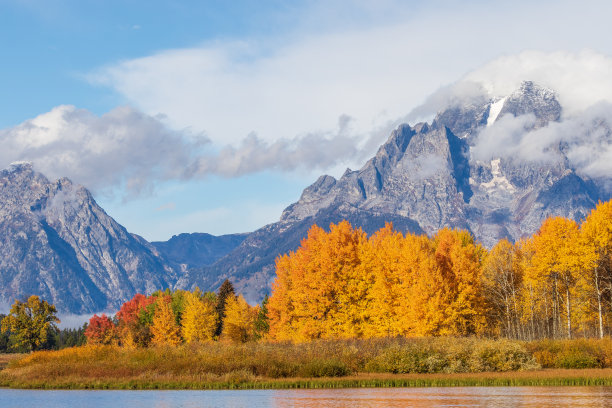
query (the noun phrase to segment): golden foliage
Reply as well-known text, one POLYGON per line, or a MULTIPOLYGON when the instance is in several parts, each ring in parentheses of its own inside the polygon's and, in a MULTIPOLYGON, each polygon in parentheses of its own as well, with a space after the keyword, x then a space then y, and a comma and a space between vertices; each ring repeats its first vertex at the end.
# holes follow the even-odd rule
POLYGON ((181 343, 180 330, 171 306, 171 298, 168 296, 160 296, 157 300, 153 319, 153 323, 151 327, 152 343, 156 345, 177 345, 181 343))
POLYGON ((56 310, 55 306, 39 298, 38 296, 32 295, 24 303, 16 299, 12 306, 8 315, 1 322, 1 332, 10 332, 11 340, 15 348, 31 351, 39 349, 46 343, 52 330, 56 330, 56 324, 61 322, 56 316, 56 310))
POLYGON ((199 290, 192 292, 185 292, 185 309, 182 316, 181 327, 182 336, 186 343, 207 341, 212 340, 216 326, 216 312, 213 304, 209 301, 203 299, 199 290))
POLYGON ((251 307, 241 295, 237 296, 229 296, 226 300, 225 313, 225 317, 221 339, 236 342, 245 342, 253 340, 255 332, 254 322, 257 315, 257 308, 251 307))

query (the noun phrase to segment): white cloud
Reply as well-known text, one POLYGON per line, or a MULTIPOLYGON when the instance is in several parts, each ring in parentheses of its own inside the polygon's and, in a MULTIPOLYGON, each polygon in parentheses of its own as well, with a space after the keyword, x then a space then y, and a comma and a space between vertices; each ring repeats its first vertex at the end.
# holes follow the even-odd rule
POLYGON ((12 128, 0 130, 0 142, 4 147, 0 152, 0 165, 4 167, 16 160, 32 161, 36 169, 53 178, 66 176, 97 191, 124 185, 131 194, 137 194, 151 187, 156 180, 179 178, 183 175, 185 165, 189 163, 205 141, 198 137, 187 138, 182 134, 170 130, 157 119, 128 107, 119 107, 104 115, 97 116, 87 111, 70 106, 59 106, 48 112, 12 128))
POLYGON ((536 51, 523 52, 517 55, 501 57, 468 74, 461 82, 467 81, 481 84, 491 97, 501 97, 506 96, 519 87, 522 81, 529 80, 555 91, 566 116, 578 113, 602 101, 612 102, 612 57, 588 50, 577 53, 561 51, 551 53, 536 51))
MULTIPOLYGON (((152 55, 108 65, 89 75, 90 81, 113 88, 130 103, 150 114, 164 113, 174 128, 190 127, 205 132, 217 146, 238 145, 252 132, 262 141, 269 143, 311 133, 328 132, 335 127, 337 118, 346 114, 353 118, 356 132, 362 136, 384 123, 404 116, 442 84, 450 83, 474 68, 501 55, 517 53, 529 49, 578 51, 587 47, 612 53, 608 39, 612 33, 606 17, 612 12, 612 4, 606 1, 581 2, 548 0, 536 2, 519 1, 486 3, 481 1, 383 2, 374 6, 365 2, 314 2, 312 9, 304 12, 296 31, 272 38, 255 38, 211 41, 196 47, 165 50, 152 55)), ((506 61, 501 61, 494 67, 486 67, 477 72, 488 79, 488 71, 507 72, 506 61)), ((524 61, 523 69, 529 68, 528 61, 524 61)))
MULTIPOLYGON (((91 313, 89 314, 78 315, 70 314, 59 314, 58 317, 60 319, 60 323, 57 325, 61 329, 74 329, 81 328, 84 324, 89 322, 89 320, 95 313, 91 313)), ((98 313, 99 316, 102 313, 98 313)))
POLYGON ((16 161, 30 161, 36 169, 51 178, 67 177, 99 193, 107 193, 124 186, 129 198, 151 191, 158 182, 168 180, 200 179, 212 175, 234 177, 266 170, 324 169, 355 157, 363 157, 363 150, 358 145, 360 139, 351 133, 351 119, 345 116, 339 118, 337 129, 331 132, 312 133, 268 143, 253 134, 244 139, 238 147, 226 146, 216 150, 205 136, 171 130, 157 117, 150 116, 130 107, 119 107, 102 116, 71 106, 59 106, 48 112, 12 128, 0 130, 0 141, 4 148, 0 152, 0 169, 16 161))
POLYGON ((579 173, 595 179, 600 178, 608 179, 612 173, 612 131, 610 125, 612 121, 612 103, 600 102, 581 112, 557 122, 551 122, 547 126, 530 131, 536 119, 532 114, 515 117, 508 115, 501 118, 491 126, 484 129, 478 134, 475 146, 471 150, 472 157, 483 162, 499 157, 535 162, 550 162, 564 160, 558 149, 562 149, 569 162, 579 173))
MULTIPOLYGON (((390 0, 383 2, 313 2, 310 10, 301 9, 296 30, 273 38, 226 39, 207 42, 195 47, 165 50, 143 57, 112 63, 87 75, 91 82, 115 89, 131 107, 117 108, 102 116, 64 105, 16 127, 0 131, 0 167, 16 160, 29 160, 50 177, 68 176, 98 192, 124 186, 133 196, 151 190, 157 181, 207 177, 211 174, 233 177, 264 170, 288 171, 298 169, 335 172, 346 165, 357 168, 387 138, 390 128, 403 118, 412 121, 427 117, 456 97, 480 98, 510 92, 525 78, 555 88, 567 112, 575 112, 612 95, 610 36, 612 29, 607 20, 612 10, 612 3, 602 0, 578 3, 572 1, 508 2, 458 1, 404 2, 390 0), (544 50, 536 52, 520 52, 528 48, 544 50)), ((592 171, 603 171, 599 166, 592 166, 592 171)))

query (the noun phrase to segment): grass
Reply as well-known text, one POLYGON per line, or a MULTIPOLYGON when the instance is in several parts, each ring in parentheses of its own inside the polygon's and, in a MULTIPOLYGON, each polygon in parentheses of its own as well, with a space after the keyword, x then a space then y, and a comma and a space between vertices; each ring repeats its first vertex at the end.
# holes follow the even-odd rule
POLYGON ((0 355, 0 364, 9 364, 0 373, 0 385, 17 388, 64 389, 250 389, 438 386, 583 385, 612 385, 612 368, 608 368, 612 363, 612 340, 588 340, 526 342, 464 338, 437 338, 419 339, 391 338, 386 339, 318 341, 300 344, 263 342, 242 344, 210 343, 161 348, 127 349, 109 346, 90 346, 32 353, 17 359, 0 355))
POLYGON ((19 354, 1 354, 0 352, 0 371, 6 367, 10 361, 14 360, 21 357, 21 355, 19 354))

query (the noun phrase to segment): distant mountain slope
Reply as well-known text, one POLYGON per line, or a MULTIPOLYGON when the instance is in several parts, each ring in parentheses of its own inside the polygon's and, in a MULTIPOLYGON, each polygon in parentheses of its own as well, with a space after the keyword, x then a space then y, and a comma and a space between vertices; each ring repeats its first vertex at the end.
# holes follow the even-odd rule
POLYGON ((158 252, 154 247, 141 237, 129 233, 101 209, 88 191, 64 178, 53 182, 33 170, 30 164, 20 163, 0 172, 0 299, 11 304, 14 299, 36 294, 55 304, 60 312, 84 313, 117 308, 137 292, 147 293, 170 286, 178 279, 177 272, 158 252))
POLYGON ((233 250, 244 241, 248 234, 232 234, 217 236, 205 233, 183 233, 173 236, 169 241, 155 242, 150 242, 154 247, 170 261, 177 264, 183 265, 187 268, 202 267, 200 266, 209 265, 226 255, 233 250))
MULTIPOLYGON (((481 136, 486 129, 489 137, 502 137, 510 126, 516 134, 539 137, 537 131, 561 120, 562 108, 553 92, 527 81, 517 90, 504 98, 495 100, 485 98, 460 102, 440 112, 432 122, 399 126, 373 157, 358 171, 347 170, 340 179, 324 175, 304 191, 300 199, 284 211, 279 222, 264 227, 250 234, 241 245, 211 266, 192 270, 179 281, 180 286, 217 287, 225 277, 231 279, 239 291, 254 303, 268 292, 274 276, 274 259, 280 254, 296 249, 313 223, 327 228, 330 223, 345 219, 371 233, 390 220, 398 230, 432 234, 445 226, 470 230, 486 246, 491 246, 501 238, 514 240, 534 232, 548 215, 558 215, 578 220, 583 218, 598 201, 610 199, 610 175, 601 179, 591 179, 572 166, 567 154, 567 142, 558 142, 546 147, 546 160, 524 160, 510 153, 513 147, 503 145, 483 159, 481 136)), ((593 121, 597 136, 604 137, 612 144, 612 133, 604 122, 593 121)))

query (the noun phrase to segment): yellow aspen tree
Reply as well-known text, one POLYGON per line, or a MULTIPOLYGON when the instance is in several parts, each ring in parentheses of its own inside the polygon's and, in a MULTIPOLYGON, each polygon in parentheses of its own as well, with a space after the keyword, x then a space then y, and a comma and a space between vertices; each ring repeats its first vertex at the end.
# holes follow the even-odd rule
POLYGON ((185 306, 182 317, 181 324, 181 330, 182 336, 186 343, 207 341, 213 338, 216 327, 216 311, 212 303, 203 299, 200 292, 198 288, 193 292, 184 292, 184 298, 185 306))
POLYGON ((435 237, 436 250, 435 255, 436 265, 445 288, 439 293, 442 304, 443 324, 438 334, 445 335, 461 335, 480 334, 486 330, 486 304, 481 285, 481 262, 485 252, 481 246, 474 243, 473 237, 466 231, 449 230, 445 228, 439 231, 435 237))
POLYGON ((295 320, 295 315, 293 311, 293 304, 290 295, 292 287, 292 266, 292 257, 295 253, 289 255, 283 255, 276 258, 276 277, 272 285, 272 291, 268 303, 268 313, 270 320, 270 327, 268 335, 270 338, 280 340, 288 340, 293 339, 294 335, 293 321, 295 320))
POLYGON ((225 319, 223 325, 223 330, 221 336, 221 340, 228 340, 234 342, 245 342, 253 340, 255 332, 254 322, 258 312, 257 308, 251 307, 241 295, 237 296, 231 296, 227 298, 225 313, 225 319))
MULTIPOLYGON (((323 257, 331 269, 326 271, 321 269, 322 274, 329 273, 333 286, 333 306, 329 313, 328 324, 323 337, 338 338, 347 338, 362 337, 366 317, 369 312, 369 300, 367 295, 372 281, 369 268, 361 268, 363 251, 367 251, 367 241, 366 234, 360 229, 354 229, 346 220, 335 226, 331 224, 329 233, 327 237, 328 245, 323 248, 324 252, 323 257)), ((320 277, 325 280, 325 275, 320 277)))
MULTIPOLYGON (((545 220, 540 229, 533 238, 535 251, 532 260, 532 266, 538 271, 540 276, 545 276, 549 279, 554 291, 553 298, 553 306, 558 322, 564 313, 566 320, 567 337, 572 338, 572 293, 574 292, 577 275, 582 265, 580 258, 579 241, 579 229, 576 222, 562 217, 552 217, 545 220), (562 312, 560 303, 564 301, 566 311, 562 312)), ((560 330, 560 323, 556 325, 560 330)))
POLYGON ((485 258, 483 265, 482 284, 491 313, 490 319, 492 326, 503 327, 501 333, 506 337, 523 339, 524 335, 520 321, 520 297, 522 281, 522 269, 519 265, 515 246, 506 239, 501 239, 492 249, 485 258))
POLYGON ((401 234, 393 231, 391 224, 387 224, 384 228, 378 231, 369 239, 362 252, 362 261, 361 266, 364 276, 371 281, 368 293, 369 303, 369 313, 367 317, 367 324, 364 328, 365 337, 393 336, 406 333, 398 326, 398 315, 400 309, 402 274, 401 256, 400 255, 404 238, 401 234))
POLYGON ((444 328, 447 305, 449 301, 449 289, 448 284, 436 260, 436 246, 434 241, 425 235, 419 236, 407 234, 404 244, 402 263, 406 269, 401 286, 400 311, 398 315, 398 323, 407 330, 406 334, 410 335, 423 336, 439 335, 444 328))
POLYGON ((598 337, 603 338, 604 334, 604 310, 605 292, 612 293, 612 200, 605 203, 599 203, 581 225, 581 240, 583 251, 582 257, 584 266, 580 281, 588 297, 594 301, 597 312, 598 337))
POLYGON ((153 323, 151 327, 152 343, 156 345, 170 345, 174 346, 181 343, 180 328, 176 322, 176 318, 172 310, 171 303, 171 298, 168 296, 159 296, 156 302, 154 315, 153 318, 153 323))

